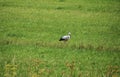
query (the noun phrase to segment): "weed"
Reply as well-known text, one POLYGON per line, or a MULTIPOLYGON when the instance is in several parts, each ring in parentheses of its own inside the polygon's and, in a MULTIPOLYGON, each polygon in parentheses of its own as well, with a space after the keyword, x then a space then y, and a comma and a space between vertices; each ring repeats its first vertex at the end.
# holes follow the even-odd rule
POLYGON ((6 61, 5 65, 4 70, 5 68, 4 76, 7 77, 16 77, 17 75, 17 67, 18 67, 15 63, 15 57, 14 57, 11 63, 7 63, 6 61))
POLYGON ((107 68, 106 75, 106 77, 119 77, 120 73, 120 70, 118 66, 113 66, 109 65, 107 68))
POLYGON ((75 66, 75 62, 73 61, 70 63, 66 63, 66 65, 70 70, 70 77, 74 77, 75 66))

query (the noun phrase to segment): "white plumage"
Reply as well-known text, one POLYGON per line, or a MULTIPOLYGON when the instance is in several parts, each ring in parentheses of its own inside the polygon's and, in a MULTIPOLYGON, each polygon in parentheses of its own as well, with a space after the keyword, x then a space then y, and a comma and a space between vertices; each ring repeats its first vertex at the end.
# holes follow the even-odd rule
POLYGON ((68 41, 70 39, 71 35, 70 31, 68 34, 68 35, 63 36, 58 40, 61 41, 68 41))

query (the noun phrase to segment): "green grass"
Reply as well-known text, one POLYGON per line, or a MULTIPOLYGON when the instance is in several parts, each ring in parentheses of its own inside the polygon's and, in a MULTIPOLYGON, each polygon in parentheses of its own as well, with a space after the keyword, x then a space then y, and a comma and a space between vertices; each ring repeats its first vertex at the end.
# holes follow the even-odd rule
MULTIPOLYGON (((2 51, 0 57, 1 55, 1 70, 5 72, 5 65, 9 64, 14 66, 17 65, 15 72, 17 72, 17 76, 20 76, 29 77, 30 74, 31 76, 35 74, 45 76, 45 77, 48 75, 51 77, 58 75, 56 76, 60 77, 62 74, 63 71, 64 73, 64 77, 69 76, 72 70, 74 74, 75 72, 75 77, 79 75, 80 73, 82 77, 86 76, 88 73, 88 76, 93 77, 99 76, 101 77, 107 75, 107 71, 109 74, 109 70, 118 71, 119 69, 119 64, 120 62, 119 57, 120 53, 118 52, 108 51, 110 52, 105 51, 101 51, 99 52, 92 50, 87 50, 69 49, 65 48, 63 49, 57 48, 53 48, 34 46, 29 46, 12 45, 10 46, 6 46, 2 47, 2 51), (74 64, 72 67, 75 69, 70 69, 70 64, 74 64), (115 69, 114 67, 109 69, 107 68, 111 66, 115 66, 115 69), (42 71, 44 68, 44 70, 45 71, 40 73, 41 69, 42 71), (49 73, 51 74, 48 74, 49 73)), ((8 74, 12 74, 8 72, 14 67, 10 67, 8 71, 7 72, 8 74)), ((1 76, 4 76, 2 75, 6 73, 1 73, 1 76)), ((73 77, 73 73, 72 76, 73 77)))
POLYGON ((112 77, 119 77, 120 75, 120 19, 120 0, 26 0, 22 1, 12 0, 1 0, 0 3, 0 77, 112 77), (67 34, 68 32, 72 33, 71 39, 65 44, 58 41, 61 36, 67 34))

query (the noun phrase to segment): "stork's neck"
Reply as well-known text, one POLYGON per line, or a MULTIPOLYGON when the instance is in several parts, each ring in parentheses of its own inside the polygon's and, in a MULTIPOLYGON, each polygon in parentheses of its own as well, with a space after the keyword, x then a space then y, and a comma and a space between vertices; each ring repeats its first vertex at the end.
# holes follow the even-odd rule
POLYGON ((69 37, 72 37, 70 36, 72 35, 68 34, 69 37))

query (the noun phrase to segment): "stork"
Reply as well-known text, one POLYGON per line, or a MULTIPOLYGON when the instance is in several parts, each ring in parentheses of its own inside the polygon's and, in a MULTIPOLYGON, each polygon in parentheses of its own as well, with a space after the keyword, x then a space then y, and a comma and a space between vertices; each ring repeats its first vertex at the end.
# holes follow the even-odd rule
POLYGON ((68 35, 63 36, 58 40, 60 41, 64 41, 65 42, 69 40, 71 36, 71 33, 69 31, 68 35))

